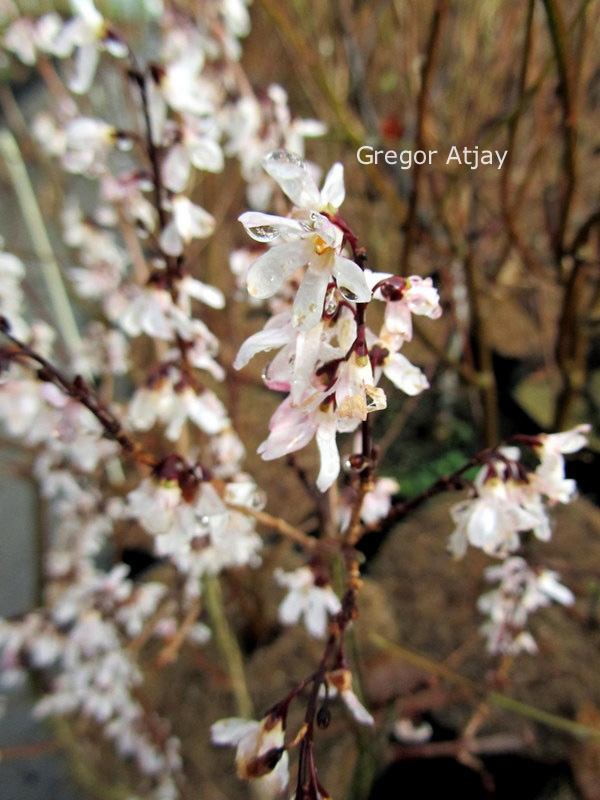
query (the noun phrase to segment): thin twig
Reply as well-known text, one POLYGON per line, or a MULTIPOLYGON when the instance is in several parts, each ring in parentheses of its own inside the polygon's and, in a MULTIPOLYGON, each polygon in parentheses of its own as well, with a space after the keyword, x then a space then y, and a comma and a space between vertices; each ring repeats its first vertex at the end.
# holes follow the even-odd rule
POLYGON ((272 515, 266 512, 257 510, 244 505, 240 505, 232 503, 225 503, 229 509, 253 518, 258 522, 272 529, 310 551, 314 550, 318 544, 317 540, 309 536, 299 529, 293 526, 281 518, 272 515))
POLYGON ((543 0, 545 8, 560 81, 560 96, 563 112, 563 185, 559 220, 556 230, 552 232, 557 263, 559 263, 565 250, 565 240, 570 211, 575 190, 577 177, 577 157, 576 100, 572 77, 572 70, 567 49, 567 31, 560 7, 556 0, 543 0))
MULTIPOLYGON (((417 114, 414 151, 425 150, 425 130, 429 96, 435 61, 439 47, 443 21, 448 9, 448 0, 437 0, 431 20, 425 58, 422 69, 421 78, 421 85, 417 101, 417 114)), ((404 228, 405 232, 400 265, 400 275, 407 274, 409 259, 415 235, 418 207, 422 177, 422 165, 415 161, 412 172, 412 184, 409 196, 407 214, 404 228)))
POLYGON ((600 730, 545 711, 496 691, 489 691, 472 680, 442 664, 412 650, 392 642, 377 633, 371 633, 369 638, 376 646, 421 669, 453 684, 458 685, 477 695, 485 697, 486 701, 495 707, 507 710, 555 729, 563 731, 579 738, 585 738, 600 740, 600 730))

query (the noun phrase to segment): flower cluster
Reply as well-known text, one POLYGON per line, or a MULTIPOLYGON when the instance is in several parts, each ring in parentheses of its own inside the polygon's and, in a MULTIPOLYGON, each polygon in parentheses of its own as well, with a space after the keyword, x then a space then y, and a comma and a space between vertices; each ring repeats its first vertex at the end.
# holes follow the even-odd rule
POLYGON ((295 206, 287 217, 249 211, 239 217, 250 237, 270 247, 249 266, 246 278, 249 295, 263 300, 279 295, 283 305, 268 321, 263 329, 244 342, 233 365, 240 370, 260 351, 280 350, 265 372, 264 379, 268 388, 289 393, 271 418, 268 437, 258 450, 264 459, 275 459, 303 448, 314 438, 320 451, 321 467, 316 486, 323 492, 335 482, 341 468, 336 434, 355 431, 371 412, 386 407, 385 391, 377 385, 382 374, 408 395, 416 395, 429 386, 425 375, 400 352, 403 343, 412 339, 412 313, 436 319, 441 313, 438 295, 430 280, 415 276, 405 279, 364 270, 364 255, 358 251, 356 238, 338 213, 345 196, 342 164, 334 164, 319 189, 306 163, 295 155, 279 149, 264 157, 264 168, 295 206), (373 297, 386 303, 384 322, 378 336, 365 325, 364 310, 373 297), (288 291, 290 283, 298 286, 296 293, 288 291), (293 295, 293 302, 285 303, 284 298, 293 295))
POLYGON ((549 541, 552 531, 547 507, 560 503, 568 503, 573 499, 576 489, 575 481, 565 477, 564 454, 577 452, 586 444, 590 425, 580 425, 572 430, 556 434, 542 434, 527 441, 540 461, 534 471, 529 471, 522 465, 520 450, 516 447, 500 448, 481 469, 474 480, 474 496, 453 506, 451 513, 456 527, 449 541, 449 548, 456 557, 463 556, 469 544, 493 556, 506 559, 501 567, 492 568, 486 573, 489 579, 502 581, 499 590, 482 596, 479 608, 491 617, 483 627, 491 652, 515 653, 522 649, 534 651, 535 644, 530 634, 523 630, 529 613, 553 600, 566 604, 573 601, 571 593, 557 582, 555 573, 530 569, 522 558, 511 555, 521 548, 523 535, 530 533, 539 540, 549 541))

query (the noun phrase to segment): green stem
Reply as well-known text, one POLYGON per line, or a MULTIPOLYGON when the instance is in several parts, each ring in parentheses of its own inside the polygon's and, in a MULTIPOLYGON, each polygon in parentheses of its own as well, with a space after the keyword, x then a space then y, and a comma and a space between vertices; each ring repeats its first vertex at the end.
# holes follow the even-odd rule
POLYGON ((204 583, 203 596, 219 652, 229 674, 238 712, 241 717, 252 719, 254 713, 253 706, 246 682, 242 656, 237 640, 232 631, 225 613, 221 586, 217 576, 206 576, 204 583))
POLYGON ((496 707, 504 709, 533 720, 552 728, 563 731, 579 738, 600 739, 600 730, 556 715, 515 699, 496 691, 488 691, 484 689, 475 682, 446 666, 430 659, 425 656, 391 642, 378 634, 374 633, 369 637, 376 646, 429 673, 435 675, 478 695, 487 703, 496 707))
POLYGON ((56 324, 71 358, 78 356, 81 351, 81 339, 75 318, 59 267, 52 248, 40 208, 16 139, 8 129, 2 129, 0 133, 0 152, 6 164, 19 206, 35 252, 38 259, 53 309, 56 324))

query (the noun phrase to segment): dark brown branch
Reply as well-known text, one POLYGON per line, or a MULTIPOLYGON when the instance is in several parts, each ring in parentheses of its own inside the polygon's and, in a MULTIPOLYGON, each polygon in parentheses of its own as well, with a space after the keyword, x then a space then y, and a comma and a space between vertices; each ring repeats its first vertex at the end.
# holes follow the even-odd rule
MULTIPOLYGON (((426 57, 423 65, 420 90, 417 103, 417 116, 414 151, 425 149, 425 130, 428 102, 435 61, 439 45, 443 21, 448 8, 448 0, 437 0, 431 21, 429 36, 426 48, 426 57)), ((407 215, 404 227, 405 233, 401 259, 400 274, 405 275, 407 271, 409 259, 415 236, 420 191, 422 175, 422 165, 416 162, 413 166, 412 183, 408 203, 407 215)))
POLYGON ((576 154, 577 140, 576 117, 576 104, 571 67, 567 51, 567 32, 562 13, 556 0, 543 0, 546 11, 551 38, 555 56, 560 84, 560 96, 563 114, 563 161, 562 192, 560 214, 556 230, 552 232, 555 255, 558 265, 565 251, 566 231, 577 179, 577 163, 576 154))

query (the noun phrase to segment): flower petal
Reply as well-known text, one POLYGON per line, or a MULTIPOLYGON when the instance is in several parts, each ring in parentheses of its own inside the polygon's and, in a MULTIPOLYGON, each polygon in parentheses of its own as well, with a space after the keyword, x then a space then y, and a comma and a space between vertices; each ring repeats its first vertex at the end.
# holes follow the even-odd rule
POLYGON ((321 492, 325 492, 334 482, 338 476, 340 469, 340 460, 336 440, 336 431, 335 420, 332 413, 330 413, 330 419, 324 418, 319 425, 316 432, 316 440, 320 455, 321 463, 320 471, 317 479, 316 484, 321 492))
POLYGON ((341 293, 349 299, 358 302, 369 302, 371 299, 371 292, 364 274, 360 267, 355 263, 349 259, 336 255, 334 263, 333 273, 341 293))
POLYGON ((289 342, 291 334, 291 327, 288 314, 285 312, 280 315, 284 324, 277 326, 266 327, 251 336, 241 345, 233 365, 236 370, 242 369, 257 353, 281 347, 285 345, 289 342))
POLYGON ((427 378, 423 372, 400 353, 392 353, 386 360, 384 364, 383 371, 387 378, 398 388, 402 391, 411 396, 416 395, 428 388, 429 384, 427 378))
POLYGON ((283 150, 279 150, 269 153, 263 160, 263 166, 265 170, 279 185, 282 190, 293 203, 300 208, 318 210, 320 206, 320 192, 314 180, 310 175, 304 161, 298 156, 283 150))
POLYGON ((249 211, 244 213, 237 218, 244 226, 246 231, 250 237, 260 242, 270 242, 277 238, 283 234, 290 236, 297 235, 298 237, 305 233, 307 229, 300 221, 284 217, 253 211, 249 211))
POLYGON ((260 299, 268 298, 275 294, 280 287, 284 279, 296 269, 307 263, 306 250, 300 242, 289 242, 277 245, 261 256, 253 263, 248 271, 247 280, 247 286, 249 294, 260 299))
POLYGON ((339 209, 345 199, 344 174, 343 165, 338 162, 333 165, 326 177, 321 193, 321 202, 323 206, 331 206, 335 209, 339 209))
POLYGON ((294 326, 304 330, 309 330, 319 323, 322 315, 325 297, 330 276, 328 270, 319 267, 315 268, 311 265, 307 270, 295 298, 292 309, 292 322, 294 326))
POLYGON ((225 718, 215 722, 211 727, 211 740, 214 744, 221 745, 231 745, 235 746, 250 733, 258 729, 261 725, 257 721, 240 718, 225 718))

